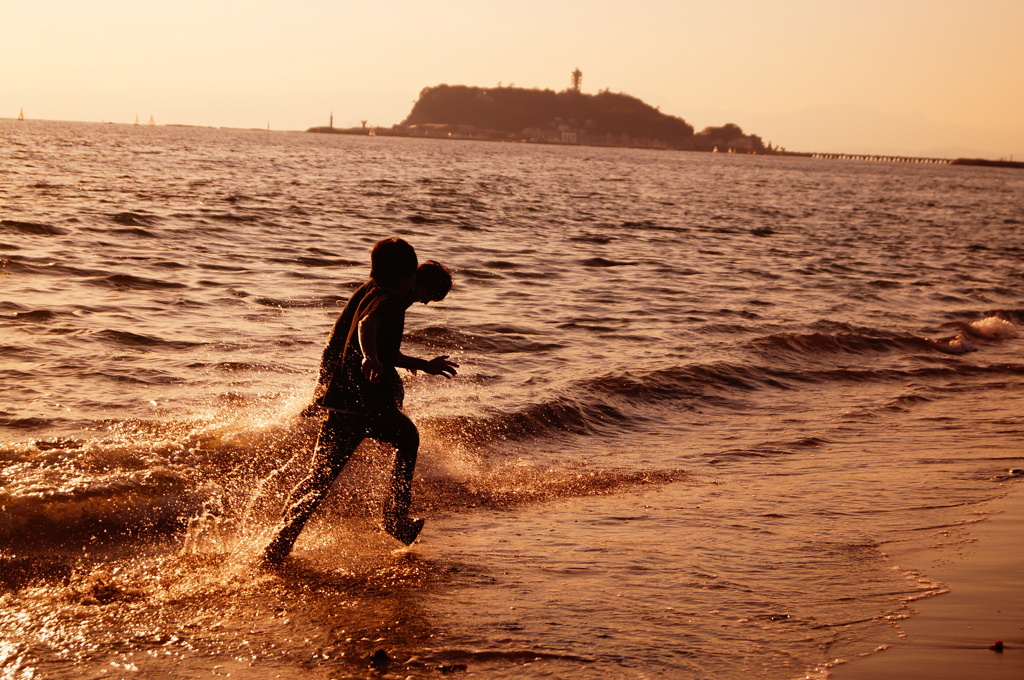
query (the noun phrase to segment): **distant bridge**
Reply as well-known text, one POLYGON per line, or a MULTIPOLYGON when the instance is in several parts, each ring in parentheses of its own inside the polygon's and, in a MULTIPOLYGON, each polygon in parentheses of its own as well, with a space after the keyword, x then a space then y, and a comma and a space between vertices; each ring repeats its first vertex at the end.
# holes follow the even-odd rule
POLYGON ((880 162, 901 163, 932 164, 951 164, 953 160, 945 158, 928 158, 885 155, 854 154, 842 153, 816 153, 809 154, 812 156, 810 157, 824 159, 855 160, 880 162))

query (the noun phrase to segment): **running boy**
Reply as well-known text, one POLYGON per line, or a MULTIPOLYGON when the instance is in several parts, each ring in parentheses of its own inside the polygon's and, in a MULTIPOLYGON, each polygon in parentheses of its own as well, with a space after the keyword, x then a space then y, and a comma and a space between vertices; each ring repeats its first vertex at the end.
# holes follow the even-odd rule
POLYGON ((262 559, 269 564, 279 564, 286 558, 306 523, 362 439, 369 437, 392 445, 396 450, 390 493, 385 505, 384 529, 407 546, 415 540, 423 526, 423 520, 410 518, 411 490, 420 434, 402 410, 404 391, 396 367, 452 378, 458 366, 444 355, 428 361, 402 354, 400 350, 406 309, 414 302, 427 303, 444 299, 453 284, 449 270, 433 260, 417 267, 412 259, 414 275, 405 277, 413 248, 400 239, 390 239, 375 246, 371 280, 355 292, 340 316, 326 350, 320 376, 318 404, 328 411, 316 445, 310 472, 291 494, 280 530, 265 550, 262 559))

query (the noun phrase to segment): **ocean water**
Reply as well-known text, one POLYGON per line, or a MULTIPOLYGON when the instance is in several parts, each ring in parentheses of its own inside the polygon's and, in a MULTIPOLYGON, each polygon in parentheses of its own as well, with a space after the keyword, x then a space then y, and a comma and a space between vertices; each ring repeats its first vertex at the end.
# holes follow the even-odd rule
POLYGON ((1024 430, 1024 173, 1002 169, 206 129, 1 120, 0 125, 0 625, 0 678, 420 678, 449 673, 508 678, 824 678, 830 668, 895 643, 916 601, 946 589, 928 574, 933 547, 966 545, 986 505, 1016 482, 1024 430), (423 434, 413 505, 428 522, 418 543, 403 549, 377 527, 389 452, 368 442, 353 459, 280 571, 261 570, 256 563, 290 488, 304 473, 318 423, 299 414, 311 396, 326 335, 350 292, 366 278, 371 244, 394 234, 454 269, 457 285, 445 302, 409 309, 405 352, 419 356, 451 355, 462 366, 455 380, 407 374, 407 410, 423 434), (389 663, 369 663, 383 649, 389 663))

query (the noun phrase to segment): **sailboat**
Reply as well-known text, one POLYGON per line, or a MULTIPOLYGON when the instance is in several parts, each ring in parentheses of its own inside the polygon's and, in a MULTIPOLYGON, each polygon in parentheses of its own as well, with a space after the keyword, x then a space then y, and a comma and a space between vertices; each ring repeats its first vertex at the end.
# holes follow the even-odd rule
POLYGON ((23 108, 21 108, 17 120, 22 121, 24 121, 25 120, 24 115, 23 108))
POLYGON ((155 126, 155 120, 152 114, 147 124, 149 126, 155 126))
POLYGON ((138 115, 136 115, 134 124, 135 126, 139 126, 140 125, 140 121, 139 120, 138 115))

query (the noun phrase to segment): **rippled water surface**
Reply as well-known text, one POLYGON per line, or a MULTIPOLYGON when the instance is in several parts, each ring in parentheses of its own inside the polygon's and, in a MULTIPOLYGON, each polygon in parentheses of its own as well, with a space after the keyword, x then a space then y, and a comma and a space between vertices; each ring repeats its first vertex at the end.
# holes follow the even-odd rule
POLYGON ((1024 174, 997 169, 183 128, 0 121, 0 548, 0 677, 416 677, 456 672, 502 677, 800 678, 895 641, 914 600, 945 588, 928 577, 928 547, 961 543, 1021 462, 1024 174), (445 302, 409 309, 405 351, 418 356, 450 355, 462 365, 456 380, 407 375, 407 410, 423 434, 414 502, 428 526, 413 548, 400 550, 376 525, 389 451, 365 444, 278 573, 254 566, 290 487, 304 471, 318 424, 299 415, 311 395, 326 334, 350 292, 366 278, 371 244, 395 233, 454 270, 457 285, 445 302), (391 663, 368 665, 384 649, 391 663))

